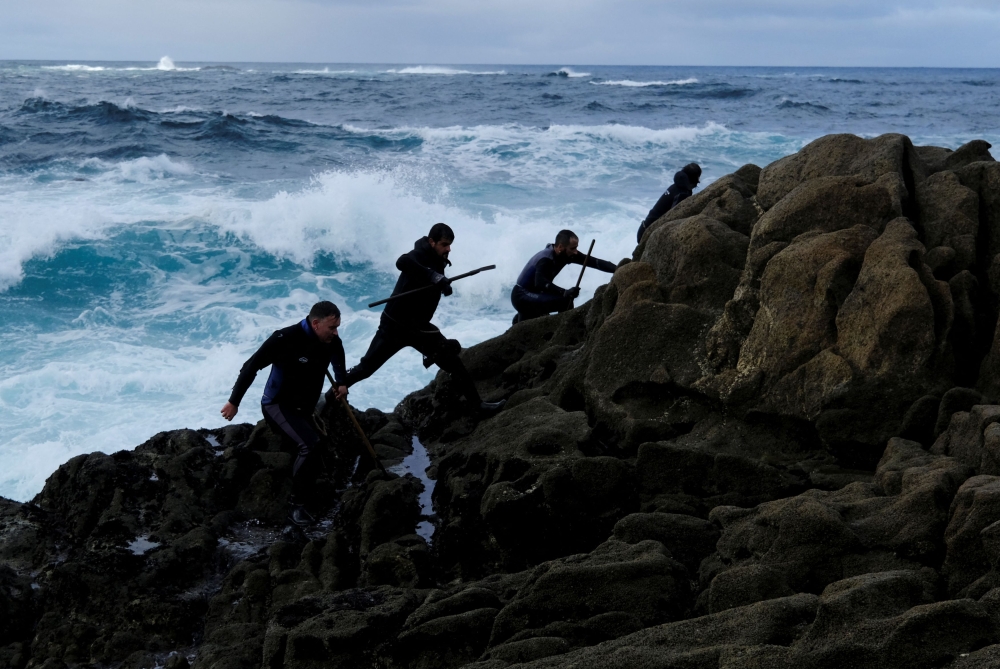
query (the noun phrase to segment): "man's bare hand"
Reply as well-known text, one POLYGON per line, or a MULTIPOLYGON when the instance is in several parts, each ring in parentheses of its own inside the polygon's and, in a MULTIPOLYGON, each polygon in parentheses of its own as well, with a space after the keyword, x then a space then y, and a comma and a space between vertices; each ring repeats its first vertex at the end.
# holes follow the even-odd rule
POLYGON ((348 393, 348 388, 342 384, 335 389, 334 394, 335 399, 339 400, 347 397, 348 393))
POLYGON ((238 412, 238 407, 234 405, 230 402, 226 402, 220 412, 223 417, 228 421, 230 421, 235 417, 238 412))

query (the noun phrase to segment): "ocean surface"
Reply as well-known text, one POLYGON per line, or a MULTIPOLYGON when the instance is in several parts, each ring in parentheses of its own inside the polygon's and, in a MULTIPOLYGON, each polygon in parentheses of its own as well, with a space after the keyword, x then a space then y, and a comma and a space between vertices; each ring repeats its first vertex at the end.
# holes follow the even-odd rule
MULTIPOLYGON (((394 260, 439 220, 455 228, 452 275, 490 263, 498 269, 455 284, 455 295, 443 300, 435 322, 467 346, 502 333, 510 323, 509 291, 525 260, 565 226, 578 232, 582 246, 596 238, 595 256, 615 261, 632 253, 637 225, 683 164, 698 161, 705 185, 749 162, 764 166, 826 133, 907 133, 916 143, 955 147, 973 138, 1000 141, 1000 70, 499 66, 174 63, 166 56, 158 62, 0 62, 0 495, 23 501, 35 495, 56 466, 79 453, 133 448, 160 430, 223 426, 219 412, 243 362, 274 329, 300 320, 313 302, 330 298, 345 312, 341 332, 350 366, 365 352, 380 315, 365 304, 389 294, 395 280, 394 260)), ((351 392, 355 406, 388 409, 434 376, 409 349, 351 392)), ((265 370, 251 389, 236 420, 257 422, 265 370)), ((608 276, 592 270, 584 277, 582 303, 608 276)))

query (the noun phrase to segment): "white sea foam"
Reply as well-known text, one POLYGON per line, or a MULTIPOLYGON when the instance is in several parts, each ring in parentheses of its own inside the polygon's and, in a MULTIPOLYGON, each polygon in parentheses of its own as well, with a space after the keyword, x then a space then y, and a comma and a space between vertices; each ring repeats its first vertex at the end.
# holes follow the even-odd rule
POLYGON ((200 71, 201 68, 188 68, 178 67, 169 56, 163 56, 154 67, 138 67, 134 66, 124 67, 93 66, 84 64, 70 64, 55 66, 41 66, 42 69, 72 72, 105 72, 116 71, 120 72, 135 71, 181 71, 185 72, 196 71, 200 71))
POLYGON ((83 64, 66 64, 68 65, 52 66, 42 66, 42 69, 75 72, 95 72, 104 71, 114 68, 109 68, 101 66, 90 66, 83 64))
POLYGON ((0 180, 0 218, 4 223, 0 228, 0 293, 17 284, 23 279, 23 264, 31 259, 48 257, 64 244, 71 241, 102 239, 109 230, 141 220, 173 220, 176 215, 175 205, 169 200, 160 199, 162 194, 144 192, 144 188, 171 177, 188 177, 196 174, 191 166, 162 154, 113 163, 94 158, 67 167, 61 179, 41 186, 32 181, 10 177, 0 180), (78 182, 81 170, 90 177, 78 182))
POLYGON ((683 86, 698 83, 699 79, 691 77, 686 79, 667 81, 642 81, 624 80, 602 81, 598 82, 592 81, 590 83, 596 85, 621 86, 628 87, 675 86, 683 86))
MULTIPOLYGON (((532 191, 540 187, 577 189, 599 187, 611 180, 648 178, 646 166, 675 158, 685 162, 708 159, 714 146, 730 143, 731 132, 720 124, 709 123, 699 127, 695 126, 655 129, 625 125, 555 125, 543 128, 513 124, 438 128, 406 127, 387 130, 342 126, 347 132, 396 139, 419 137, 424 143, 421 154, 415 158, 424 169, 435 167, 446 173, 456 170, 470 180, 521 187, 532 191)), ((765 146, 771 138, 739 132, 734 142, 765 146)))
POLYGON ((307 69, 295 70, 293 74, 328 74, 332 75, 337 74, 354 74, 358 72, 358 70, 350 69, 352 70, 331 70, 327 67, 325 67, 321 70, 313 70, 307 69))
POLYGON ((193 167, 183 162, 171 159, 165 154, 151 157, 142 157, 118 163, 114 166, 114 176, 126 180, 146 183, 155 179, 161 179, 173 176, 188 176, 194 174, 193 167))
POLYGON ((560 76, 564 76, 570 78, 581 78, 588 77, 592 76, 591 73, 583 72, 577 72, 568 67, 562 67, 554 73, 560 76))
POLYGON ((163 109, 157 113, 168 114, 178 114, 196 112, 200 112, 204 110, 200 108, 181 105, 177 105, 176 107, 163 109))
POLYGON ((502 70, 496 71, 477 71, 463 70, 441 66, 414 66, 398 69, 389 69, 385 73, 398 74, 448 75, 505 75, 506 71, 502 70))

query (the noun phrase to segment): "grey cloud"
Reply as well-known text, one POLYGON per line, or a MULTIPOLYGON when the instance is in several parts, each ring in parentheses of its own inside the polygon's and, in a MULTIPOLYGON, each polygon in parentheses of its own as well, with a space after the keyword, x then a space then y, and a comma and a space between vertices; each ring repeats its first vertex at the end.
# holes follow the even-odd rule
POLYGON ((364 0, 177 0, 155 3, 127 3, 120 0, 39 0, 7 7, 0 28, 0 58, 157 59, 166 53, 176 60, 341 62, 621 64, 891 65, 1000 66, 996 35, 1000 34, 1000 9, 985 0, 908 0, 904 2, 765 0, 750 3, 734 0, 665 0, 364 0))

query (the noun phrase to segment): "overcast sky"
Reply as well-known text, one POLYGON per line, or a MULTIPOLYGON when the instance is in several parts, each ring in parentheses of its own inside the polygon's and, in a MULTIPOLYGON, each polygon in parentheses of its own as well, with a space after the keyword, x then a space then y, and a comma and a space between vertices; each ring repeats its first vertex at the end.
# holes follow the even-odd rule
POLYGON ((105 60, 155 61, 166 54, 181 65, 184 61, 454 64, 579 64, 999 67, 1000 63, 1000 4, 995 0, 908 0, 892 2, 849 0, 694 0, 687 2, 665 0, 0 0, 0 59, 105 60))

